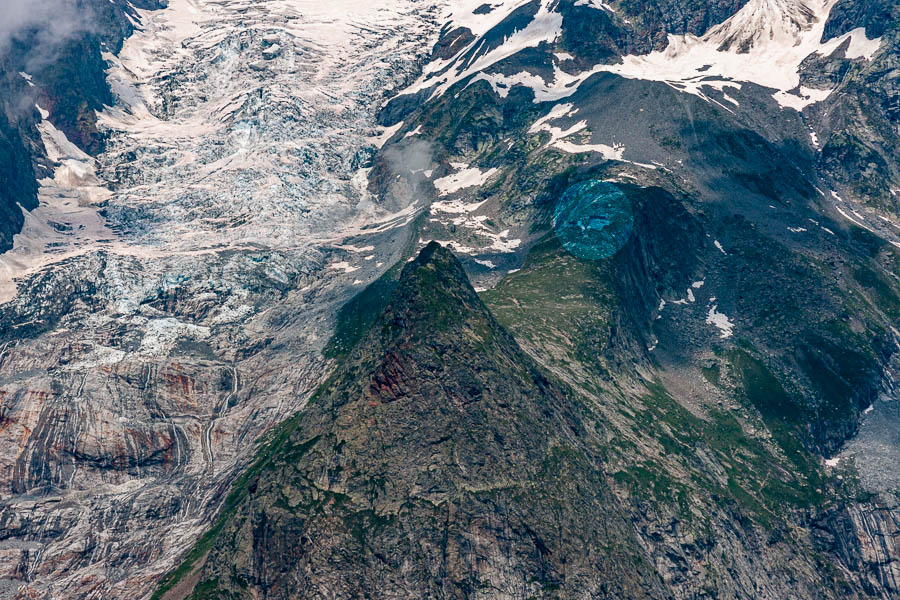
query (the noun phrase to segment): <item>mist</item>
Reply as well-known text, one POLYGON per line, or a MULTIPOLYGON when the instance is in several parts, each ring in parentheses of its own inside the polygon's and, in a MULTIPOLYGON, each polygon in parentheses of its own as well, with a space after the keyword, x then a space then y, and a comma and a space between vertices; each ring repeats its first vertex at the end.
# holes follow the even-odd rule
POLYGON ((427 178, 423 172, 433 164, 434 149, 432 144, 425 140, 418 139, 408 142, 402 142, 389 147, 384 153, 384 158, 387 164, 394 174, 398 175, 407 181, 414 193, 418 192, 420 186, 427 178))
POLYGON ((25 65, 45 64, 53 60, 62 44, 79 34, 90 30, 90 12, 78 6, 75 0, 3 0, 0 16, 0 56, 6 55, 15 41, 27 42, 26 54, 19 63, 25 65))

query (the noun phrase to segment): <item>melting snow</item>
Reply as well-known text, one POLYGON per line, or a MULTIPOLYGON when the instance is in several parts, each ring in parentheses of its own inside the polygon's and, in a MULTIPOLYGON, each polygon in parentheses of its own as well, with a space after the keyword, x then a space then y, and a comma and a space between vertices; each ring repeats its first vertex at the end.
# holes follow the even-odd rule
MULTIPOLYGON (((604 144, 577 144, 563 140, 554 143, 553 146, 558 149, 571 154, 590 152, 599 153, 605 160, 611 160, 624 161, 625 146, 622 144, 615 144, 611 146, 604 144)), ((651 168, 655 168, 648 165, 646 165, 651 168)))
POLYGON ((849 39, 846 57, 871 59, 881 46, 881 39, 868 40, 863 29, 857 29, 825 43, 821 43, 826 21, 837 0, 750 0, 739 12, 701 37, 691 35, 669 36, 668 48, 643 56, 627 56, 620 65, 598 65, 593 72, 609 71, 625 77, 667 82, 677 89, 709 99, 702 90, 707 87, 721 91, 728 87, 740 89, 740 82, 750 82, 779 91, 773 95, 781 105, 799 110, 828 96, 832 91, 799 88, 799 67, 803 60, 815 53, 828 56, 849 39))
MULTIPOLYGON (((486 15, 475 15, 471 12, 484 2, 461 1, 453 2, 450 22, 453 27, 468 27, 477 37, 471 44, 449 60, 440 60, 429 63, 420 79, 403 93, 413 93, 433 87, 432 99, 443 94, 456 83, 471 76, 480 74, 493 65, 527 48, 534 47, 542 43, 555 41, 562 31, 562 15, 550 10, 553 0, 541 0, 541 5, 533 20, 524 28, 516 31, 506 38, 502 44, 482 54, 472 61, 463 63, 462 58, 472 49, 485 42, 479 37, 500 22, 521 4, 517 2, 504 2, 486 15)), ((522 76, 523 80, 529 77, 527 73, 522 76)))
POLYGON ((467 188, 479 186, 483 185, 488 179, 498 171, 495 167, 482 172, 479 168, 466 168, 455 173, 435 180, 434 184, 442 196, 467 188))
POLYGON ((611 13, 615 13, 615 10, 609 5, 599 0, 577 0, 574 6, 590 6, 597 9, 607 11, 611 13))
POLYGON ((547 131, 550 135, 550 139, 544 147, 551 147, 572 154, 593 152, 601 155, 604 159, 625 162, 649 169, 656 169, 658 165, 643 164, 624 159, 625 148, 624 144, 613 143, 612 145, 603 144, 577 143, 567 140, 569 137, 587 130, 587 120, 580 120, 566 129, 552 125, 550 121, 572 116, 579 110, 569 103, 555 104, 548 114, 535 121, 529 129, 528 133, 533 134, 547 131))
MULTIPOLYGON (((535 102, 560 100, 574 94, 581 83, 594 74, 607 71, 628 78, 665 82, 678 90, 693 94, 732 110, 707 95, 706 89, 717 89, 727 102, 739 107, 739 102, 724 91, 728 88, 740 90, 744 81, 777 90, 773 96, 780 105, 799 111, 828 97, 832 91, 800 87, 799 66, 811 54, 830 55, 847 41, 846 58, 870 60, 881 46, 881 38, 869 40, 861 27, 825 43, 821 42, 826 21, 837 0, 750 0, 740 11, 702 36, 670 35, 667 49, 646 55, 628 55, 617 65, 598 65, 582 73, 569 74, 555 66, 551 81, 526 71, 510 75, 484 72, 498 62, 526 48, 555 41, 561 32, 562 16, 550 10, 551 1, 543 0, 536 16, 528 26, 512 34, 499 46, 468 62, 462 58, 485 43, 481 36, 523 3, 502 2, 486 15, 473 15, 475 2, 459 0, 453 4, 451 24, 471 28, 477 38, 453 58, 432 62, 419 80, 404 93, 413 93, 433 87, 432 98, 444 94, 453 84, 472 76, 471 83, 486 80, 500 96, 506 96, 513 85, 523 85, 535 90, 535 102)), ((579 0, 580 4, 611 11, 611 6, 597 0, 579 0)))
POLYGON ((713 304, 710 308, 706 319, 706 323, 717 327, 721 333, 719 338, 726 339, 732 336, 733 334, 734 325, 725 314, 717 312, 717 305, 713 304))
POLYGON ((697 289, 702 286, 706 282, 695 282, 692 286, 688 288, 686 294, 686 298, 673 301, 673 304, 680 305, 686 305, 690 303, 694 303, 696 300, 693 289, 697 289), (701 285, 696 285, 698 283, 701 285))
POLYGON ((390 127, 384 127, 379 135, 375 137, 373 141, 378 148, 380 148, 395 135, 397 131, 403 127, 404 123, 402 121, 390 127))

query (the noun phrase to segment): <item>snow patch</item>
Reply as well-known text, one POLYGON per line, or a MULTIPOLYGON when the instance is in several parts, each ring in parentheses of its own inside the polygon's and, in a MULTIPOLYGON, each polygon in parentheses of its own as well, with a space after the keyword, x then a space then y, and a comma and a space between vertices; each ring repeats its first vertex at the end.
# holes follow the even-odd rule
POLYGON ((346 273, 352 273, 359 270, 359 267, 353 266, 349 263, 345 261, 334 263, 327 267, 331 270, 340 270, 346 273))
POLYGON ((456 83, 474 75, 483 74, 489 67, 527 48, 535 47, 543 43, 553 43, 562 32, 562 15, 551 11, 552 0, 541 0, 541 5, 534 18, 525 28, 515 31, 505 39, 503 43, 468 63, 462 58, 484 41, 481 36, 504 19, 522 3, 518 2, 504 2, 486 15, 474 15, 473 11, 479 5, 465 0, 453 2, 450 20, 451 27, 468 27, 477 38, 448 61, 440 60, 429 63, 419 80, 402 93, 412 94, 434 87, 430 100, 440 96, 456 83))
POLYGON ((434 184, 442 196, 448 195, 454 192, 464 189, 483 185, 486 181, 499 170, 496 168, 491 168, 485 171, 475 168, 466 168, 455 173, 435 180, 434 184))
POLYGON ((468 203, 463 200, 460 199, 447 201, 436 201, 431 204, 431 208, 432 212, 439 212, 451 214, 468 214, 474 212, 484 205, 487 200, 472 203, 468 203))
POLYGON ((706 322, 708 324, 713 325, 719 329, 721 339, 725 339, 730 338, 733 334, 734 325, 726 315, 717 311, 717 305, 713 304, 710 308, 707 315, 706 322))
POLYGON ((589 6, 596 9, 600 10, 604 10, 611 13, 615 14, 616 11, 609 5, 599 0, 578 0, 575 2, 575 6, 589 6))

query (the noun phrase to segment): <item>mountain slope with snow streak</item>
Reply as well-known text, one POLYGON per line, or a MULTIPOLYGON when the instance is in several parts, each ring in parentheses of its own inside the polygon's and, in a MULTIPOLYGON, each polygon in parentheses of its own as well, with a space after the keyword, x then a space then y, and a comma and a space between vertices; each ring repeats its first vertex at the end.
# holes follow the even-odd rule
MULTIPOLYGON (((414 93, 427 89, 431 90, 430 99, 442 95, 456 83, 469 79, 496 82, 494 90, 502 94, 512 85, 522 85, 534 89, 536 101, 559 100, 571 96, 581 83, 597 73, 608 72, 630 78, 666 82, 686 92, 702 95, 702 88, 740 87, 742 83, 752 83, 777 90, 776 97, 780 104, 800 109, 825 97, 817 90, 806 93, 799 91, 799 66, 812 54, 829 55, 849 41, 845 57, 870 60, 881 46, 881 39, 869 39, 861 27, 824 43, 822 39, 829 14, 839 0, 750 0, 737 13, 702 36, 669 34, 667 48, 644 55, 632 54, 622 56, 617 64, 597 64, 586 70, 577 70, 565 65, 571 55, 556 53, 549 73, 498 73, 492 67, 522 51, 540 46, 555 47, 562 36, 563 18, 557 2, 544 1, 528 25, 505 35, 501 44, 492 46, 484 34, 499 27, 503 20, 527 3, 508 2, 477 19, 471 15, 466 19, 457 17, 466 9, 459 5, 451 14, 449 27, 469 27, 479 34, 453 58, 431 63, 419 81, 405 92, 414 93)), ((610 6, 591 6, 595 9, 617 14, 610 6)))
MULTIPOLYGON (((841 93, 863 70, 884 75, 890 71, 889 38, 877 26, 869 36, 864 22, 837 30, 832 23, 844 13, 846 0, 752 0, 732 5, 733 13, 720 23, 712 23, 698 34, 667 32, 659 48, 643 53, 630 51, 650 9, 633 2, 592 3, 550 0, 538 2, 504 2, 488 5, 456 1, 445 12, 445 23, 438 51, 425 66, 422 76, 390 104, 385 122, 396 126, 403 137, 428 138, 413 112, 437 116, 464 95, 478 96, 486 85, 495 97, 480 106, 514 107, 532 126, 504 131, 507 152, 521 135, 550 134, 540 148, 580 156, 589 155, 646 170, 666 168, 688 178, 682 152, 659 144, 680 137, 670 119, 679 117, 678 106, 694 103, 682 95, 696 97, 720 114, 710 120, 727 120, 744 129, 760 131, 769 143, 796 146, 812 152, 802 160, 825 161, 832 152, 819 153, 828 142, 828 125, 856 109, 830 111, 825 104, 838 104, 854 92, 841 93), (676 104, 646 106, 633 113, 627 99, 619 106, 599 111, 593 108, 605 102, 596 90, 612 85, 634 95, 670 96, 676 104), (605 42, 604 50, 578 45, 587 35, 605 42), (650 136, 642 134, 643 126, 655 130, 650 136), (635 83, 612 83, 619 78, 635 83)), ((447 227, 465 226, 456 248, 475 249, 476 260, 497 262, 490 255, 490 233, 482 222, 492 216, 489 204, 464 221, 435 216, 433 221, 447 227)), ((867 214, 866 199, 854 194, 853 210, 866 216, 855 221, 899 244, 892 216, 883 211, 867 214)), ((815 189, 844 188, 826 173, 830 169, 824 164, 809 178, 815 189)), ((456 161, 484 171, 499 166, 495 163, 473 164, 469 155, 447 158, 448 171, 456 161)), ((881 175, 897 179, 883 147, 878 162, 881 175)), ((876 139, 891 132, 891 124, 872 121, 870 137, 876 139)), ((460 200, 469 204, 484 200, 476 188, 462 192, 460 200)), ((891 106, 890 96, 866 101, 867 106, 891 106)), ((844 206, 830 208, 836 216, 850 214, 844 206)), ((698 126, 690 108, 685 111, 691 128, 698 126)), ((437 171, 431 179, 443 181, 447 171, 437 171)), ((523 240, 524 231, 510 233, 523 240)))
POLYGON ((868 39, 863 29, 859 28, 822 44, 826 21, 837 0, 751 0, 740 12, 699 39, 692 36, 670 37, 668 49, 645 56, 625 56, 622 65, 599 69, 627 77, 666 82, 689 93, 702 94, 703 88, 740 88, 742 83, 752 83, 777 90, 774 96, 780 105, 801 110, 808 105, 825 99, 831 91, 800 88, 800 64, 813 54, 827 56, 849 42, 845 55, 849 59, 871 59, 881 46, 881 39, 868 39))

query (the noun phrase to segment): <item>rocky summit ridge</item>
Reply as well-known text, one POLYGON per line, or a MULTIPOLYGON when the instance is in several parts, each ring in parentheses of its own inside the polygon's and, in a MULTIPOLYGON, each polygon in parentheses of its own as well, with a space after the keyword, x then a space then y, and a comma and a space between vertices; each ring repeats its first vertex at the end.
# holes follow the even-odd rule
POLYGON ((599 441, 577 400, 549 381, 488 312, 452 253, 433 242, 404 268, 387 308, 314 397, 302 417, 295 418, 260 455, 252 477, 205 556, 195 564, 193 598, 272 597, 466 598, 471 597, 514 598, 535 597, 668 598, 661 581, 654 573, 604 479, 595 449, 599 441))

